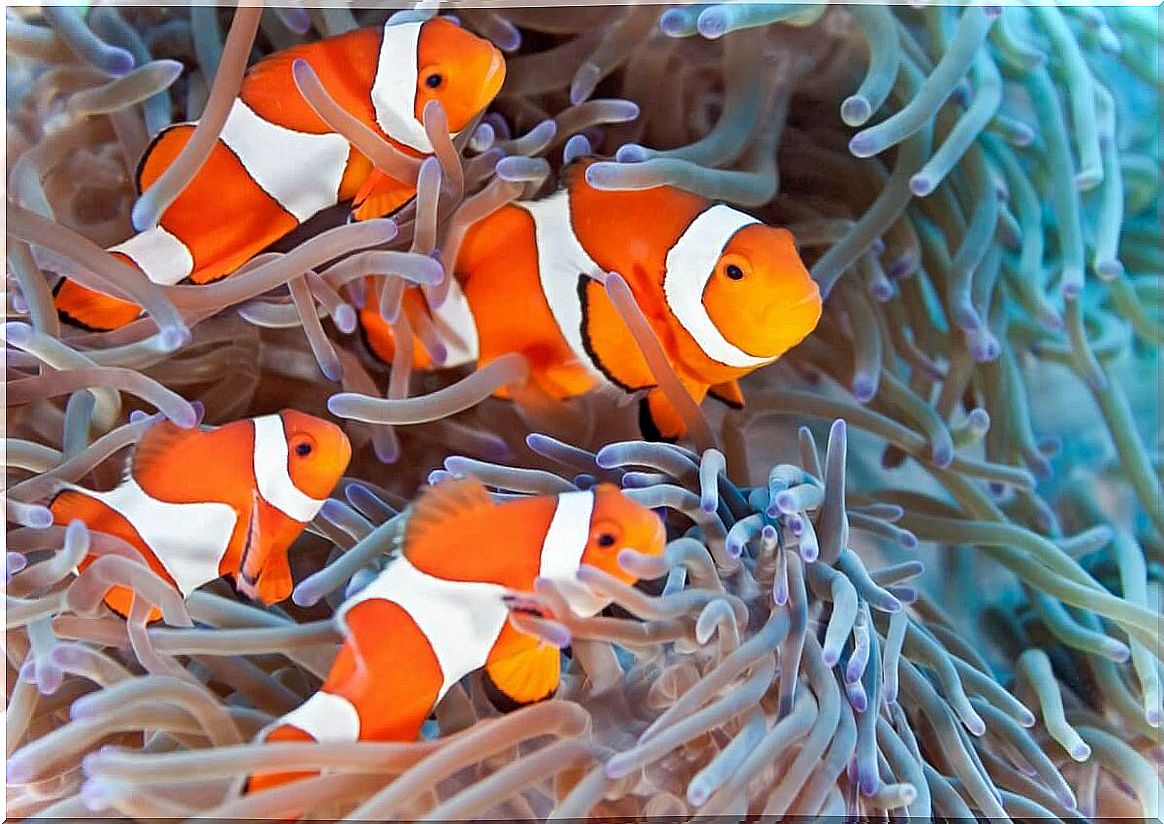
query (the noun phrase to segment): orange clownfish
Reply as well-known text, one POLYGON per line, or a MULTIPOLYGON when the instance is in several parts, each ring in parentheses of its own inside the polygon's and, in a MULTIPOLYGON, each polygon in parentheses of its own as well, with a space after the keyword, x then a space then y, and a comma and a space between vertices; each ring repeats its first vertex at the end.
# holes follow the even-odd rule
MULTIPOLYGON (((559 400, 604 387, 630 394, 645 392, 639 419, 645 435, 673 439, 685 433, 684 423, 656 383, 647 363, 594 273, 616 271, 625 279, 684 386, 698 404, 708 393, 736 407, 744 403, 737 379, 778 358, 814 330, 821 313, 821 298, 786 229, 770 227, 735 209, 669 186, 635 191, 602 191, 587 185, 584 172, 589 160, 567 170, 565 187, 545 198, 509 205, 473 226, 460 248, 455 265, 456 281, 447 299, 435 309, 427 305, 417 289, 406 295, 407 313, 428 312, 433 323, 461 340, 441 366, 483 365, 507 352, 521 352, 529 360, 532 388, 559 400)), ((392 333, 373 304, 361 309, 362 330, 373 353, 390 363, 394 347, 392 333)), ((435 366, 417 339, 413 348, 416 369, 435 366)))
MULTIPOLYGON (((580 565, 591 565, 631 585, 636 581, 616 561, 624 547, 658 557, 665 547, 665 530, 660 517, 607 483, 588 490, 495 503, 482 485, 474 479, 458 479, 430 488, 418 500, 404 530, 401 555, 341 606, 338 615, 347 637, 320 692, 274 724, 265 741, 415 740, 434 706, 460 678, 483 667, 487 689, 497 703, 508 708, 550 698, 559 684, 560 650, 508 624, 507 593, 533 591, 536 577, 552 579, 577 613, 593 616, 609 603, 575 578, 580 565)), ((254 791, 303 777, 302 772, 252 775, 247 788, 254 791)))
MULTIPOLYGON (((349 463, 351 448, 345 433, 334 424, 294 410, 283 410, 277 414, 236 421, 213 429, 183 429, 168 420, 152 425, 137 445, 119 486, 103 493, 72 486, 56 495, 49 507, 55 523, 65 525, 78 518, 94 530, 122 538, 137 549, 154 572, 186 596, 201 585, 225 575, 232 578, 240 592, 269 605, 287 598, 293 586, 287 555, 290 546, 317 513, 349 463)), ((119 614, 128 615, 134 593, 118 586, 107 595, 106 603, 119 614)), ((82 570, 91 559, 81 561, 82 570)))
MULTIPOLYGON (((207 283, 225 276, 321 210, 352 200, 357 220, 389 214, 414 196, 416 187, 383 174, 342 136, 333 132, 298 92, 291 69, 297 59, 308 61, 329 93, 343 108, 410 156, 428 155, 434 151, 421 122, 427 102, 440 101, 453 134, 462 129, 493 100, 505 79, 505 65, 501 53, 490 43, 443 18, 359 30, 275 53, 250 68, 210 157, 179 197, 163 212, 159 224, 110 249, 158 284, 207 283)), ((56 306, 63 319, 98 332, 121 327, 139 317, 139 306, 62 279, 56 286, 56 306)), ((139 192, 149 187, 170 164, 189 140, 195 124, 183 122, 159 133, 140 161, 136 180, 139 192)))

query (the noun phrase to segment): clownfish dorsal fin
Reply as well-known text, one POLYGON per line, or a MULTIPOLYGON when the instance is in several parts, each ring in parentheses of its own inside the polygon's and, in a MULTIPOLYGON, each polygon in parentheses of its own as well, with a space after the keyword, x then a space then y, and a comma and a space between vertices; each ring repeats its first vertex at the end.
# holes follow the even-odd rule
POLYGON ((125 479, 132 477, 140 485, 148 487, 150 483, 149 479, 160 469, 167 457, 172 455, 173 450, 202 432, 200 426, 185 430, 167 419, 157 423, 150 427, 136 446, 125 468, 125 479))
POLYGON ((745 403, 744 396, 737 380, 733 380, 714 385, 709 390, 707 394, 734 409, 742 409, 745 403))
POLYGON ((416 547, 429 540, 447 541, 450 520, 487 511, 495 506, 488 492, 480 482, 473 478, 462 478, 443 482, 426 490, 413 506, 404 531, 402 548, 416 547))

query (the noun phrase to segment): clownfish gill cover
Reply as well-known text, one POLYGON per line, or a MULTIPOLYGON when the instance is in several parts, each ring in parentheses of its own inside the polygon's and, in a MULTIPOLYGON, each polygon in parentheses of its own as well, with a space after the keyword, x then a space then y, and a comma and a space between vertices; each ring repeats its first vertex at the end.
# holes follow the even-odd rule
POLYGON ((1160 407, 1164 250, 1160 222, 1161 11, 1149 5, 605 4, 276 2, 265 5, 28 4, 6 8, 6 814, 10 819, 535 821, 1148 819, 1161 817, 1164 540, 1160 407))

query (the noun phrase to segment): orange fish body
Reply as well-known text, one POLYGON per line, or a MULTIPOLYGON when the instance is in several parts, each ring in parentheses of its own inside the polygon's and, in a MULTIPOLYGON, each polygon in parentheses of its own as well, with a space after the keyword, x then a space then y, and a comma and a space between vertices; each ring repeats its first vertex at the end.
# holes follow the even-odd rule
MULTIPOLYGON (((653 556, 662 553, 666 535, 660 518, 610 485, 554 496, 539 496, 496 504, 475 479, 450 481, 429 489, 418 501, 406 527, 401 555, 370 583, 343 604, 338 614, 348 637, 319 693, 279 721, 265 737, 269 741, 414 740, 435 704, 460 678, 483 667, 488 691, 505 706, 523 705, 550 697, 559 685, 559 649, 515 630, 508 622, 507 591, 532 592, 537 576, 553 579, 577 613, 594 615, 608 603, 574 578, 580 564, 595 566, 628 583, 635 582, 616 562, 619 551, 628 547, 653 556)), ((303 776, 284 773, 251 776, 247 789, 256 791, 303 776)))
MULTIPOLYGON (((444 18, 359 30, 275 53, 250 68, 211 156, 178 198, 162 214, 159 224, 110 249, 160 285, 209 283, 228 274, 319 211, 352 200, 358 220, 390 213, 415 195, 414 185, 388 177, 318 116, 297 90, 291 70, 296 59, 307 61, 338 104, 408 155, 423 156, 433 151, 422 124, 423 109, 432 99, 441 102, 453 133, 465 127, 494 98, 504 80, 505 66, 499 50, 444 18)), ((97 331, 117 328, 134 320, 141 311, 135 304, 89 289, 64 278, 56 286, 56 304, 63 319, 97 331)), ((170 126, 156 137, 139 164, 137 186, 143 192, 169 167, 191 136, 194 123, 170 126)))
MULTIPOLYGON (((316 514, 348 464, 351 452, 347 438, 336 425, 293 410, 284 410, 278 414, 238 421, 213 429, 182 429, 167 420, 152 426, 138 444, 121 484, 110 492, 99 492, 73 487, 58 494, 49 505, 56 524, 65 525, 78 518, 94 530, 119 537, 136 548, 153 571, 185 595, 218 576, 230 576, 244 594, 268 604, 284 600, 293 588, 287 556, 289 547, 316 514)), ((123 616, 128 614, 134 593, 119 586, 108 593, 106 603, 123 616)), ((83 570, 93 559, 87 558, 80 564, 83 570)))
MULTIPOLYGON (((646 433, 674 439, 684 433, 684 424, 660 390, 646 362, 595 273, 619 272, 628 284, 685 388, 698 403, 709 393, 735 406, 744 402, 736 380, 779 357, 813 330, 822 312, 819 291, 799 257, 790 232, 762 224, 740 211, 667 186, 637 191, 601 191, 585 183, 585 161, 567 172, 567 186, 544 199, 508 205, 475 225, 465 237, 455 265, 458 283, 444 303, 431 310, 415 292, 405 304, 407 312, 424 311, 464 342, 443 365, 484 364, 508 352, 522 352, 530 362, 532 387, 551 398, 564 399, 602 388, 629 394, 646 392, 641 420, 646 433)), ((361 319, 368 344, 377 356, 390 362, 394 347, 392 332, 372 304, 362 308, 361 319)), ((417 368, 433 367, 418 339, 413 348, 417 368)))

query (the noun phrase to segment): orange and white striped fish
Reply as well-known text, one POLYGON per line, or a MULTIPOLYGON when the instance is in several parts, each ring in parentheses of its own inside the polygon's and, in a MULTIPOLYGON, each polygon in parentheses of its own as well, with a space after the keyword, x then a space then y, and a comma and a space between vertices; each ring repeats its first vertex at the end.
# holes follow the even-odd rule
MULTIPOLYGON (((208 283, 225 276, 321 210, 352 200, 358 220, 386 215, 415 196, 414 184, 394 179, 374 168, 369 159, 329 127, 296 90, 292 65, 301 58, 310 64, 328 93, 346 110, 408 155, 421 156, 434 152, 421 120, 428 101, 440 101, 453 134, 467 126, 496 96, 505 78, 505 63, 495 46, 444 18, 359 30, 277 52, 250 68, 210 157, 179 197, 163 212, 159 224, 110 249, 160 285, 208 283)), ((141 313, 137 305, 87 288, 66 278, 58 282, 54 296, 62 319, 92 330, 112 330, 133 321, 141 313)), ((194 123, 183 123, 160 132, 139 162, 137 190, 146 190, 173 161, 192 135, 194 123)))
MULTIPOLYGON (((435 704, 464 676, 483 667, 487 689, 502 707, 532 703, 552 696, 559 682, 560 650, 508 624, 507 593, 533 591, 537 576, 553 580, 577 613, 593 616, 609 603, 575 578, 580 565, 592 565, 629 584, 636 581, 616 561, 624 547, 657 557, 664 550, 665 530, 660 517, 607 483, 588 490, 495 503, 480 482, 461 478, 432 487, 419 498, 405 528, 401 553, 373 581, 342 604, 338 615, 348 637, 320 691, 276 723, 264 738, 269 741, 414 740, 435 704)), ((301 777, 300 772, 251 775, 248 790, 258 790, 301 777)))
MULTIPOLYGON (((662 392, 634 340, 594 273, 619 272, 626 280, 686 390, 698 404, 708 393, 736 407, 744 402, 737 380, 778 358, 814 330, 821 314, 821 298, 786 229, 771 227, 738 210, 668 186, 635 191, 603 191, 587 185, 584 172, 589 160, 567 169, 565 187, 545 198, 509 205, 473 226, 461 245, 455 265, 457 281, 445 302, 432 309, 417 289, 406 294, 405 316, 434 326, 456 340, 442 366, 483 365, 508 352, 520 352, 529 360, 532 389, 559 400, 602 388, 628 394, 645 393, 639 421, 648 437, 678 438, 686 431, 683 421, 662 392)), ((391 330, 370 302, 359 315, 368 346, 379 358, 390 362, 395 348, 391 330)), ((414 367, 424 369, 436 366, 418 338, 414 341, 414 367)))
MULTIPOLYGON (((135 448, 121 483, 110 491, 95 491, 73 486, 55 496, 49 507, 55 523, 65 525, 78 518, 92 529, 123 539, 137 549, 153 571, 185 596, 209 581, 228 575, 245 595, 268 604, 286 599, 293 586, 287 554, 290 546, 317 513, 350 461, 351 449, 346 435, 334 424, 288 408, 276 414, 236 421, 213 429, 183 429, 168 420, 152 425, 135 448)), ((134 593, 119 586, 108 593, 106 603, 117 612, 127 616, 134 593)), ((93 559, 88 558, 81 562, 82 571, 93 559)))

